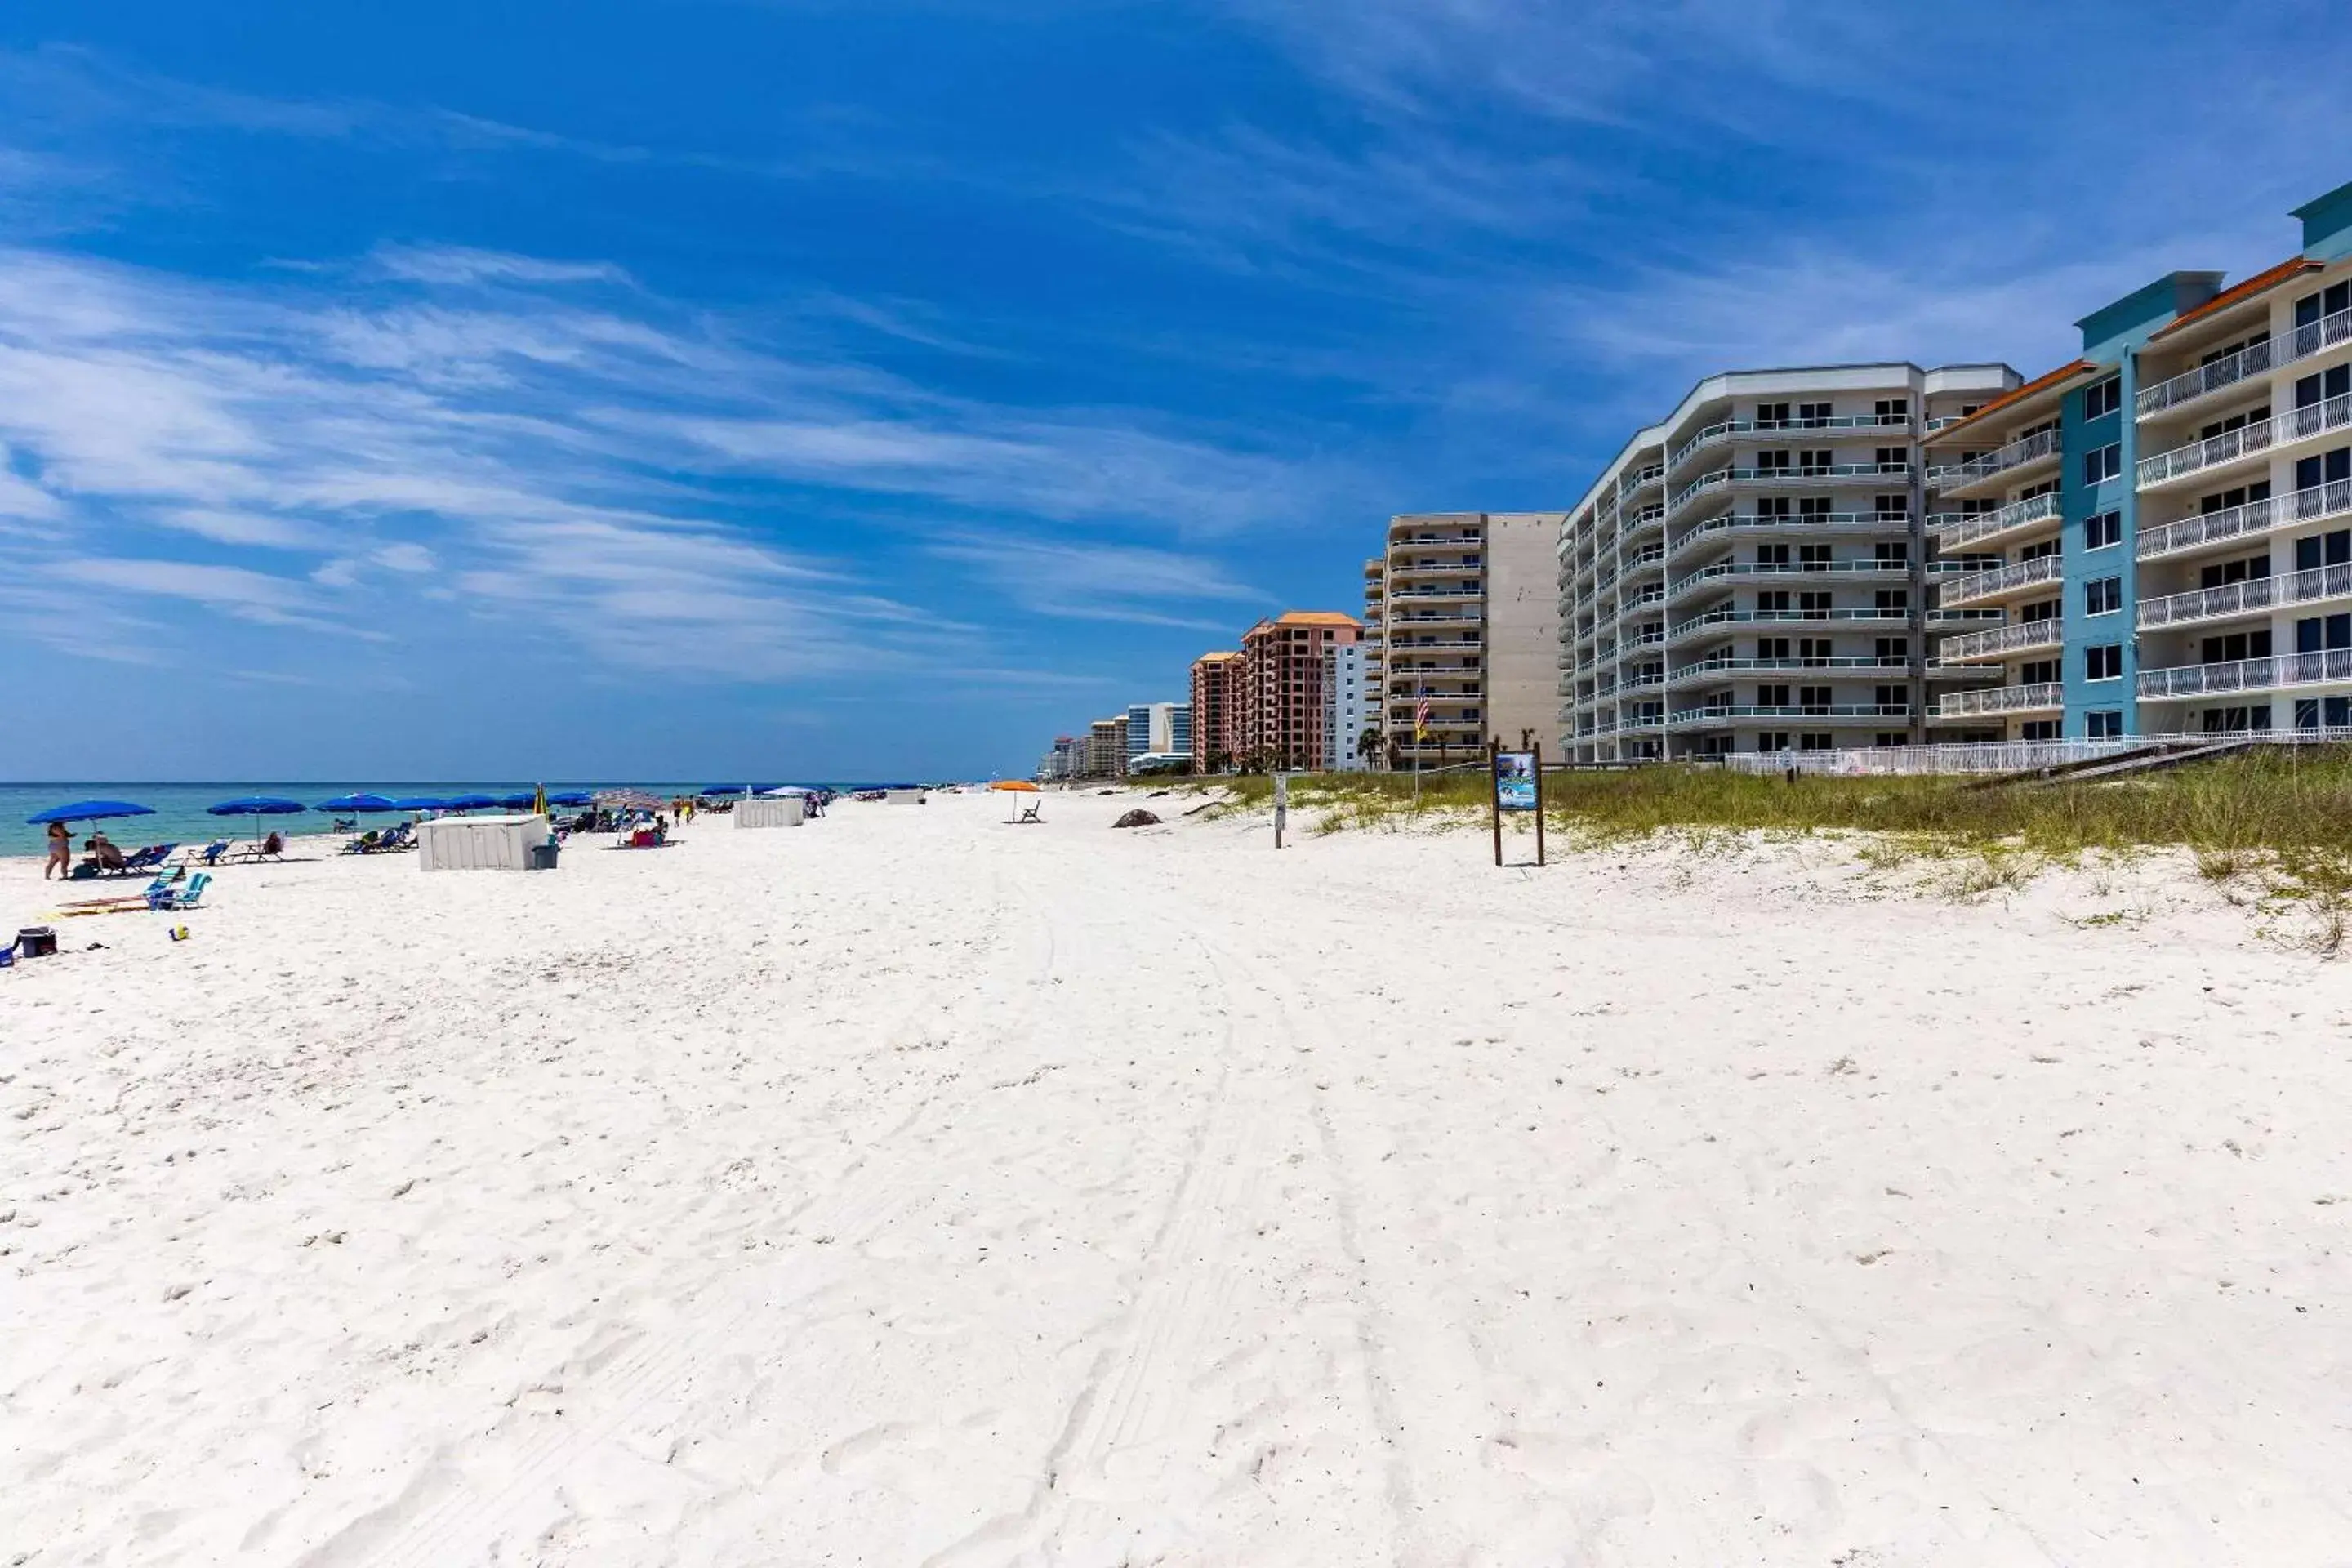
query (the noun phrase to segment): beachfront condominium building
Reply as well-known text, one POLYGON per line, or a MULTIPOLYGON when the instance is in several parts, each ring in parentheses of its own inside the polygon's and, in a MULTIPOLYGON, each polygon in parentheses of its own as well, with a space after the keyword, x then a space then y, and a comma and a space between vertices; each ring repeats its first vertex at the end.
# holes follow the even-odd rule
POLYGON ((1328 759, 1326 765, 1334 771, 1365 771, 1377 754, 1380 731, 1377 717, 1379 700, 1370 672, 1374 666, 1371 647, 1360 641, 1353 645, 1335 645, 1324 666, 1324 726, 1328 759))
POLYGON ((1085 773, 1092 777, 1114 777, 1123 775, 1126 770, 1128 718, 1121 716, 1091 721, 1087 739, 1085 773))
MULTIPOLYGON (((1385 658, 1386 627, 1386 555, 1370 557, 1364 563, 1364 600, 1360 645, 1364 650, 1363 673, 1374 693, 1385 690, 1382 675, 1385 658)), ((1380 722, 1379 704, 1375 702, 1374 723, 1380 722)))
POLYGON ((1160 770, 1191 763, 1192 752, 1190 702, 1132 703, 1127 710, 1125 733, 1126 770, 1129 773, 1160 770))
POLYGON ((1600 762, 1906 743, 1921 739, 1930 680, 1982 680, 1971 671, 1942 672, 1933 644, 1958 623, 1929 601, 1928 587, 1948 570, 1928 558, 1922 527, 1920 439, 1932 428, 1981 408, 2019 384, 2007 365, 1969 364, 1933 369, 1891 363, 1726 373, 1703 379, 1665 419, 1636 433, 1567 516, 1556 541, 1558 729, 1571 761, 1600 762))
POLYGON ((1244 635, 1238 695, 1240 745, 1234 754, 1250 765, 1284 769, 1326 769, 1335 765, 1337 746, 1325 730, 1325 670, 1335 649, 1357 644, 1362 628, 1355 618, 1339 612, 1293 611, 1260 622, 1244 635))
POLYGON ((1194 773, 1223 772, 1241 756, 1238 719, 1242 656, 1238 650, 1220 650, 1202 655, 1191 668, 1190 745, 1194 773))
POLYGON ((1367 614, 1377 602, 1382 614, 1376 656, 1384 759, 1401 768, 1470 759, 1494 739, 1511 748, 1551 732, 1556 697, 1559 605, 1555 551, 1563 514, 1557 512, 1433 512, 1399 514, 1389 522, 1384 557, 1366 565, 1367 614))
POLYGON ((1064 780, 1078 776, 1085 772, 1087 741, 1067 735, 1055 736, 1052 748, 1041 760, 1035 777, 1040 780, 1064 780))
POLYGON ((1985 671, 1993 685, 1946 694, 1936 720, 1939 738, 2090 739, 2188 731, 2321 731, 2352 724, 2352 184, 2300 207, 2301 250, 2228 289, 2221 272, 2173 272, 2082 319, 2082 357, 1933 437, 1939 548, 1982 569, 1943 584, 1944 603, 1993 623, 1944 643, 1942 659, 1985 671))

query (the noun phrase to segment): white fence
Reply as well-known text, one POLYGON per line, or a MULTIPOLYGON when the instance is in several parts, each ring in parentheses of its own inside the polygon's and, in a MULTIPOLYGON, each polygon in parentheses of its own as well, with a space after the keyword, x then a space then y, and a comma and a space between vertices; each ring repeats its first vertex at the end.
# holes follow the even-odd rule
POLYGON ((1770 774, 1797 772, 1845 776, 2001 773, 2082 763, 2154 747, 2185 750, 2236 742, 2284 746, 2352 743, 2352 729, 2336 727, 2280 731, 2179 733, 2113 739, 1956 743, 1878 748, 1728 753, 1706 760, 1738 771, 1770 774))

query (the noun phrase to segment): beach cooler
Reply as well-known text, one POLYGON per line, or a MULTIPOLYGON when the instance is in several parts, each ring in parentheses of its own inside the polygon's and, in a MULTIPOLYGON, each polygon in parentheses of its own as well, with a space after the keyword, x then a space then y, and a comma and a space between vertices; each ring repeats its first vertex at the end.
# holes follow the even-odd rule
POLYGON ((528 870, 550 870, 557 868, 561 847, 554 843, 544 843, 530 847, 529 853, 528 870))
POLYGON ((58 948, 54 928, 44 926, 20 929, 13 946, 13 952, 27 958, 55 955, 58 948))

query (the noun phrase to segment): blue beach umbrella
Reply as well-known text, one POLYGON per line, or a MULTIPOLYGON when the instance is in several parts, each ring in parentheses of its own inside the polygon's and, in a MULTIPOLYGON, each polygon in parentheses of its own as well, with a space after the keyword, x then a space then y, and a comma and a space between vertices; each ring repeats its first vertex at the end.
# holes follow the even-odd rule
POLYGON ((379 795, 365 793, 352 793, 316 805, 315 810, 332 813, 369 813, 386 812, 400 809, 391 799, 379 795))
MULTIPOLYGON (((300 802, 283 797, 252 795, 218 803, 205 808, 208 815, 226 817, 242 816, 256 819, 264 816, 298 814, 310 809, 300 802)), ((257 832, 257 819, 252 826, 257 832)))
POLYGON ((705 787, 698 792, 699 796, 713 797, 741 795, 746 793, 747 786, 740 784, 724 784, 705 787))
POLYGON ((481 794, 467 794, 452 797, 447 802, 448 809, 463 811, 498 807, 500 803, 498 797, 481 794))
POLYGON ((548 805, 570 807, 584 807, 593 804, 593 795, 588 791, 566 791, 550 794, 546 798, 548 805))
POLYGON ((68 823, 84 820, 100 820, 155 814, 153 809, 142 805, 120 801, 89 800, 55 806, 28 816, 26 820, 28 825, 44 825, 53 822, 68 823))
POLYGON ((537 796, 533 792, 519 792, 499 797, 496 803, 500 807, 512 810, 528 810, 536 804, 537 796))
POLYGON ((412 796, 398 798, 392 803, 394 809, 404 811, 434 811, 449 809, 452 804, 447 798, 435 796, 412 796))

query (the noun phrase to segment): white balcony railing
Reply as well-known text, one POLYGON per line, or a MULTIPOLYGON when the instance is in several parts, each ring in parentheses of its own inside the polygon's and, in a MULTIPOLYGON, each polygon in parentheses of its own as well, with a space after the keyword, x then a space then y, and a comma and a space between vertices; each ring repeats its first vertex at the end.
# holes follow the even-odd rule
POLYGON ((1962 462, 1931 468, 1927 476, 1930 489, 1949 489, 1972 484, 2056 454, 2061 450, 2061 432, 2055 428, 2042 431, 2010 444, 1999 449, 1962 462))
POLYGON ((1867 560, 1804 563, 1725 562, 1706 566, 1681 576, 1667 585, 1670 598, 1719 580, 1761 578, 1782 580, 1820 576, 1848 579, 1857 577, 1866 580, 1907 581, 1910 570, 1907 563, 1867 560))
POLYGON ((1942 718, 1972 717, 2061 708, 2063 704, 2063 688, 2059 682, 2039 682, 2023 685, 1994 687, 1948 693, 1939 699, 1936 715, 1942 718))
POLYGON ((1954 552, 1971 543, 2031 525, 2057 521, 2062 513, 2062 496, 2054 490, 2016 500, 1991 511, 1970 514, 1937 513, 1927 518, 1927 527, 1935 535, 1939 551, 1954 552))
POLYGON ((2137 417, 2146 418, 2280 366, 2292 363, 2352 340, 2352 310, 2346 310, 2297 328, 2285 340, 2267 340, 2140 391, 2136 399, 2137 417))
POLYGON ((2054 552, 1944 583, 1941 586, 1941 604, 1954 605, 2061 580, 2063 570, 2063 557, 2054 552))
POLYGON ((2265 612, 2272 607, 2352 596, 2352 564, 2338 563, 2272 577, 2254 578, 2212 588, 2141 601, 2137 607, 2137 626, 2142 629, 2265 612))
POLYGON ((2352 393, 2321 400, 2144 459, 2137 466, 2137 488, 2146 489, 2267 451, 2273 447, 2352 427, 2352 393))
POLYGON ((2063 639, 2063 621, 2057 616, 2010 623, 1978 631, 1946 637, 1936 647, 1937 657, 1946 663, 1997 658, 2020 651, 2057 646, 2063 639))
POLYGON ((1759 674, 1807 676, 1827 671, 1858 672, 1868 672, 1888 680, 1906 678, 1912 668, 1908 660, 1901 658, 1884 659, 1869 656, 1834 656, 1812 658, 1757 658, 1723 656, 1676 666, 1666 679, 1674 686, 1697 685, 1759 674))
POLYGON ((1771 436, 1834 430, 1869 430, 1886 431, 1908 429, 1910 416, 1872 414, 1778 420, 1732 419, 1706 426, 1672 451, 1666 467, 1675 468, 1703 447, 1739 436, 1771 436))
POLYGON ((1836 720, 1911 721, 1912 710, 1906 705, 1834 703, 1827 704, 1770 705, 1717 704, 1675 710, 1670 723, 1676 728, 1713 727, 1739 721, 1836 720))
POLYGON ((2158 700, 2310 685, 2352 683, 2352 647, 2239 660, 2141 670, 2137 681, 2137 694, 2143 700, 2158 700))
POLYGON ((1667 516, 1672 516, 1708 491, 1735 483, 1773 485, 1817 484, 1825 480, 1869 479, 1889 483, 1908 480, 1911 471, 1909 463, 1822 463, 1785 468, 1757 466, 1730 466, 1703 475, 1674 494, 1666 507, 1667 516))
POLYGON ((1824 529, 1880 532, 1907 532, 1910 521, 1908 513, 1836 512, 1793 516, 1771 516, 1735 513, 1711 519, 1675 535, 1669 547, 1669 555, 1677 555, 1706 542, 1712 534, 1727 531, 1740 533, 1824 529))
POLYGON ((2137 558, 2144 562, 2263 531, 2284 523, 2308 523, 2352 512, 2352 479, 2306 488, 2282 498, 2268 498, 2141 531, 2136 544, 2137 558))
POLYGON ((1670 634, 1678 639, 1724 625, 1809 623, 1870 623, 1890 625, 1908 625, 1911 612, 1901 608, 1853 607, 1813 610, 1714 610, 1674 624, 1670 634))

